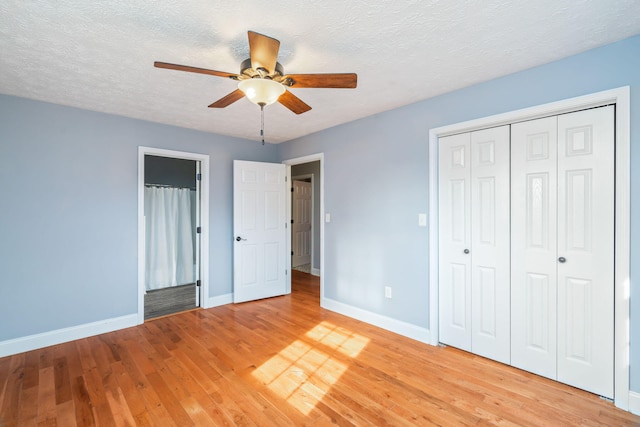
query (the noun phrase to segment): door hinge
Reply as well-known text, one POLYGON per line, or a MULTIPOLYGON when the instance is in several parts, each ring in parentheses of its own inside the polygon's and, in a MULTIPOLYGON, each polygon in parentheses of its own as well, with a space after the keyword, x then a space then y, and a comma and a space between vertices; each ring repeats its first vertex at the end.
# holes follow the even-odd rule
POLYGON ((291 188, 291 192, 293 193, 294 192, 294 188, 292 186, 291 188))
POLYGON ((196 233, 200 234, 201 232, 201 228, 199 225, 196 229, 196 233))
POLYGON ((201 286, 201 281, 199 280, 196 281, 196 286, 199 287, 201 286))
POLYGON ((291 219, 291 224, 294 224, 294 219, 291 219))
POLYGON ((294 255, 294 251, 291 251, 291 255, 293 256, 294 255))
POLYGON ((285 276, 288 275, 288 270, 285 269, 285 276))
POLYGON ((202 178, 202 176, 199 172, 196 176, 196 180, 200 181, 202 178))

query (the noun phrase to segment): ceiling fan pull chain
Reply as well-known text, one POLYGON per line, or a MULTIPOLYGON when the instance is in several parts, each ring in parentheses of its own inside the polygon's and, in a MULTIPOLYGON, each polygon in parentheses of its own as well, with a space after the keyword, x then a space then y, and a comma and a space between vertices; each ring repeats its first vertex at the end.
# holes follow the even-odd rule
POLYGON ((262 138, 262 145, 266 144, 265 143, 264 136, 264 105, 261 105, 261 129, 260 134, 262 138))

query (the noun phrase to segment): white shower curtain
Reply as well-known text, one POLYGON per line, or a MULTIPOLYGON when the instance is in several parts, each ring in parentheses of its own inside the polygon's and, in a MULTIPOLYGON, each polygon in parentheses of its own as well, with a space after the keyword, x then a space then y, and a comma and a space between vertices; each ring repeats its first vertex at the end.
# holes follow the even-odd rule
POLYGON ((179 188, 153 187, 145 187, 146 254, 146 289, 150 290, 179 285, 193 283, 195 278, 191 210, 191 197, 189 189, 179 188))

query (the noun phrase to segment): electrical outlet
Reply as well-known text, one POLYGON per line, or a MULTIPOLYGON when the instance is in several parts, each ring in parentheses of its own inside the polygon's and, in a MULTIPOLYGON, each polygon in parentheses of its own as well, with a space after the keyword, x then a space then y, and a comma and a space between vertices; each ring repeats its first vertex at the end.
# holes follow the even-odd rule
POLYGON ((388 286, 385 286, 385 297, 389 299, 393 298, 392 297, 392 288, 388 286))

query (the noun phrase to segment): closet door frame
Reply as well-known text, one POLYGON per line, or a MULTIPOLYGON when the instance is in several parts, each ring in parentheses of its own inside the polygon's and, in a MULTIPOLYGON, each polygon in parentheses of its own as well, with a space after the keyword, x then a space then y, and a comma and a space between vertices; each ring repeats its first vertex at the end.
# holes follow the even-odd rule
POLYGON ((438 139, 444 136, 498 126, 612 104, 616 104, 615 133, 615 215, 614 308, 615 312, 614 341, 615 357, 614 378, 614 405, 622 409, 629 410, 629 310, 630 214, 630 88, 627 86, 582 96, 437 128, 429 130, 429 209, 430 213, 429 232, 429 263, 430 267, 429 288, 429 342, 433 345, 439 344, 438 270, 439 260, 438 175, 438 139))

